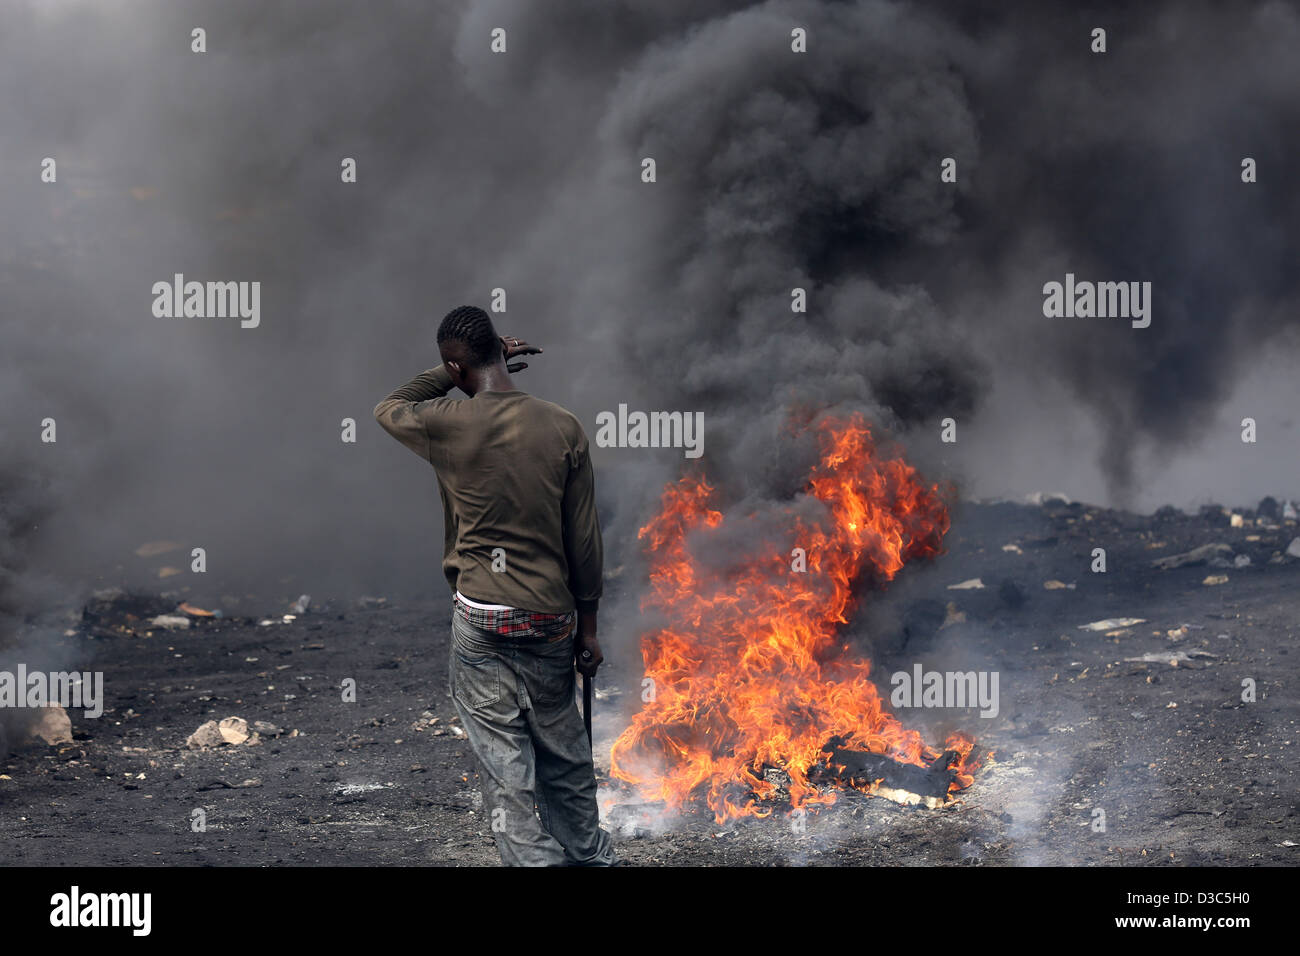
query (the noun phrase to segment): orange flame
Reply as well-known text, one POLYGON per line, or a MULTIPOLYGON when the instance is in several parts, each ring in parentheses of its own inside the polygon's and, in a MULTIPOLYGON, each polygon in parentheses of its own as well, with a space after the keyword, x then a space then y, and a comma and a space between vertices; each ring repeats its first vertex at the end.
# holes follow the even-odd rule
MULTIPOLYGON (((768 766, 785 771, 792 807, 830 805, 837 793, 809 782, 814 770, 830 770, 823 748, 833 734, 850 740, 853 748, 882 754, 903 763, 927 766, 939 755, 885 710, 869 675, 870 661, 849 656, 835 637, 854 607, 853 585, 867 576, 877 585, 892 579, 908 560, 937 555, 950 521, 937 487, 925 487, 913 467, 899 458, 882 458, 862 417, 823 420, 818 429, 822 457, 807 481, 806 492, 826 505, 827 517, 818 523, 792 518, 789 538, 727 572, 711 572, 692 552, 689 541, 723 525, 723 514, 709 507, 713 489, 701 476, 687 476, 665 487, 660 513, 639 531, 650 559, 650 592, 642 604, 663 614, 667 624, 641 638, 643 659, 655 693, 613 745, 611 775, 637 787, 645 797, 677 809, 701 793, 718 821, 771 813, 759 803, 778 789, 762 775, 768 766), (789 555, 796 546, 806 553, 807 573, 792 571, 789 555)), ((960 754, 953 790, 971 783, 965 761, 975 741, 955 734, 946 745, 960 754)), ((853 780, 851 785, 871 792, 879 782, 853 780)))

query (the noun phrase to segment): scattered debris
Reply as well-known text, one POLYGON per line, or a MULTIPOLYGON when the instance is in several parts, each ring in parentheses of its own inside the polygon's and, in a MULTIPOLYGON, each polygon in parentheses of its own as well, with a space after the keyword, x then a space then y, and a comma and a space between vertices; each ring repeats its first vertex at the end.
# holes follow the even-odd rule
POLYGON ((167 553, 180 549, 182 545, 178 543, 164 540, 144 543, 136 549, 134 553, 139 557, 145 558, 167 553))
POLYGON ((1284 521, 1297 521, 1297 511, 1295 506, 1289 499, 1283 507, 1282 516, 1284 521))
POLYGON ((193 617, 200 617, 205 618, 222 616, 221 611, 211 611, 196 607, 186 602, 182 602, 178 607, 177 610, 193 617))
POLYGON ((1010 543, 1002 546, 1002 551, 1017 554, 1023 554, 1023 550, 1016 543, 1010 543))
POLYGON ((1203 545, 1190 551, 1157 559, 1152 562, 1152 566, 1164 570, 1205 563, 1216 555, 1231 554, 1233 549, 1225 543, 1217 542, 1203 545))
POLYGON ((357 606, 362 609, 374 609, 384 607, 387 603, 387 598, 383 597, 361 596, 357 602, 357 606))
POLYGON ((1291 557, 1300 558, 1300 537, 1295 537, 1289 544, 1285 552, 1286 555, 1291 557))
POLYGON ((311 603, 311 595, 303 594, 291 605, 290 612, 295 615, 301 615, 306 614, 311 603))
POLYGON ((340 784, 334 788, 335 794, 341 796, 348 797, 370 792, 393 788, 394 785, 390 783, 352 783, 348 784, 340 784))
POLYGON ((262 784, 260 780, 256 779, 247 779, 238 784, 234 784, 222 779, 217 779, 196 788, 196 792, 202 792, 223 789, 239 789, 260 787, 262 784))
POLYGON ((1145 663, 1167 663, 1173 666, 1199 659, 1217 659, 1218 655, 1202 650, 1195 649, 1186 651, 1181 650, 1149 652, 1137 657, 1124 658, 1124 662, 1145 663))
POLYGON ((285 732, 282 728, 270 722, 258 720, 253 722, 252 729, 256 734, 262 737, 275 737, 283 735, 285 732))
POLYGON ((162 614, 156 616, 150 620, 149 624, 151 627, 168 629, 186 629, 192 626, 192 621, 188 616, 173 614, 162 614))
POLYGON ((965 590, 984 589, 984 584, 980 578, 972 578, 947 587, 948 590, 965 590))
POLYGON ((1112 618, 1101 620, 1078 626, 1078 629, 1093 631, 1107 631, 1122 628, 1127 628, 1142 623, 1146 623, 1146 619, 1132 618, 1112 618))
POLYGON ((1076 589, 1076 583, 1070 583, 1068 584, 1058 580, 1054 579, 1044 582, 1043 586, 1044 590, 1076 589))
POLYGON ((953 602, 949 602, 946 606, 946 615, 944 620, 940 626, 940 630, 955 624, 963 623, 967 620, 967 616, 965 612, 958 610, 957 606, 953 602))
POLYGON ((1229 579, 1227 575, 1208 575, 1202 582, 1202 586, 1215 586, 1227 583, 1229 579))
POLYGON ((158 570, 158 578, 166 578, 183 573, 181 569, 171 566, 164 566, 158 570))

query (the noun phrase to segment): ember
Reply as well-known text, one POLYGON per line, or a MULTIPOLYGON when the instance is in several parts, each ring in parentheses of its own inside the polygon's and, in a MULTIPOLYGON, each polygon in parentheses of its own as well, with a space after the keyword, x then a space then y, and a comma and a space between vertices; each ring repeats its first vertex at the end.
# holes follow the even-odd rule
POLYGON ((701 476, 689 475, 664 489, 661 512, 640 531, 651 560, 651 590, 643 605, 663 612, 669 624, 642 637, 642 653, 655 694, 612 747, 612 776, 636 786, 645 797, 677 808, 702 795, 718 821, 769 814, 776 787, 763 773, 772 766, 786 772, 791 807, 830 805, 842 785, 894 797, 915 792, 885 778, 905 779, 886 765, 922 768, 924 796, 932 796, 935 779, 944 798, 971 783, 967 762, 975 743, 961 734, 949 739, 942 756, 885 710, 869 675, 870 661, 853 656, 835 637, 854 606, 853 585, 864 580, 880 584, 892 579, 908 560, 935 556, 950 522, 938 488, 925 485, 910 464, 881 454, 862 418, 825 419, 818 428, 821 456, 804 489, 827 507, 820 521, 791 517, 787 545, 775 545, 745 563, 740 571, 710 572, 691 550, 687 536, 722 527, 724 514, 709 507, 713 489, 701 476), (792 572, 786 554, 793 545, 807 552, 807 573, 792 572))

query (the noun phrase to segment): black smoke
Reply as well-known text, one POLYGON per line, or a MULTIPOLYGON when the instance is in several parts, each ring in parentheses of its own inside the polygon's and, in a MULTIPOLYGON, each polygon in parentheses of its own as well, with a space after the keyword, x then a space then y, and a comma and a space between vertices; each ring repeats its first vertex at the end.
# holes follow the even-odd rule
MULTIPOLYGON (((994 444, 935 448, 942 417, 1012 435, 1019 418, 980 418, 990 392, 1016 380, 1054 429, 1092 428, 1111 497, 1134 494, 1143 449, 1188 450, 1254 358, 1294 322, 1297 196, 1285 164, 1296 154, 1300 20, 1291 4, 979 4, 628 2, 155 3, 118 7, 92 3, 10 4, 0 39, 2 349, 5 457, 48 483, 14 506, 48 502, 52 517, 21 550, 32 565, 84 582, 103 574, 155 578, 126 559, 141 542, 165 538, 208 549, 209 577, 185 576, 196 597, 301 591, 442 595, 440 517, 431 473, 368 422, 373 403, 435 359, 434 328, 446 309, 508 290, 501 329, 546 346, 520 385, 572 408, 594 433, 595 413, 618 405, 706 412, 706 467, 738 495, 785 496, 798 487, 809 449, 787 438, 791 411, 859 410, 913 444, 924 461, 1015 485, 994 444), (1070 271, 1089 278, 1154 282, 1153 327, 1042 317, 1041 285, 1070 271), (150 286, 179 272, 192 279, 262 281, 262 325, 152 317, 150 286), (1109 53, 1088 52, 1092 27, 1108 29, 1109 53), (1239 182, 1244 155, 1259 161, 1260 183, 1239 182), (44 417, 58 420, 58 444, 38 444, 44 417), (359 182, 339 183, 342 157, 357 159, 359 182), (809 53, 790 53, 791 28, 807 29, 809 53), (44 156, 58 160, 58 184, 38 181, 44 156), (507 29, 508 53, 489 52, 491 28, 507 29), (939 161, 957 159, 958 183, 940 183, 939 161), (359 443, 339 441, 342 418, 357 419, 359 443), (808 290, 808 313, 790 312, 793 287, 808 290), (206 29, 208 53, 189 52, 193 28, 206 29), (639 181, 644 156, 656 158, 658 182, 639 181)), ((627 559, 659 485, 682 465, 674 453, 621 450, 598 457, 612 565, 627 559)))

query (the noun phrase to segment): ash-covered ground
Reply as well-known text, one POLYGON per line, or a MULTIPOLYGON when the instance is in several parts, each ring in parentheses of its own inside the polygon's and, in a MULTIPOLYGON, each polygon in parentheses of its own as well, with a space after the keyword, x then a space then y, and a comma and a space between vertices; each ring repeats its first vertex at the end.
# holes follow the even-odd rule
MULTIPOLYGON (((963 728, 996 754, 958 801, 941 810, 914 809, 852 792, 808 819, 801 833, 779 806, 768 818, 718 825, 705 810, 665 816, 607 781, 608 749, 639 694, 639 661, 624 652, 602 672, 597 710, 597 764, 619 853, 629 863, 694 865, 1285 864, 1298 860, 1296 680, 1300 654, 1291 654, 1300 613, 1300 561, 1284 553, 1298 532, 1294 519, 1258 523, 1249 510, 1238 528, 1226 512, 1142 516, 1057 502, 1044 505, 964 504, 955 513, 946 553, 926 567, 908 567, 886 592, 867 595, 849 633, 872 655, 878 682, 887 698, 890 673, 914 667, 997 670, 1000 678, 999 714, 902 710, 899 718, 931 735, 963 728), (1216 542, 1227 546, 1199 563, 1163 570, 1152 562, 1216 542), (1143 622, 1091 631, 1080 626, 1108 618, 1141 618, 1143 622), (1106 548, 1107 572, 1090 571, 1096 547, 1106 548), (1242 701, 1246 679, 1255 682, 1255 701, 1242 701), (984 588, 949 589, 978 576, 984 588)), ((359 605, 319 595, 307 614, 282 621, 300 582, 281 582, 287 593, 261 597, 268 618, 228 616, 172 631, 147 626, 153 614, 173 611, 179 601, 220 606, 193 587, 162 596, 96 602, 70 610, 61 642, 75 668, 103 670, 106 713, 94 721, 72 711, 74 742, 55 746, 28 742, 0 763, 0 802, 6 863, 32 865, 497 864, 476 784, 475 767, 447 694, 448 606, 440 591, 425 604, 359 605), (204 722, 233 716, 264 724, 247 743, 188 749, 185 739, 204 722), (341 684, 355 679, 356 703, 344 703, 341 684), (207 829, 194 832, 195 810, 202 810, 207 829)))

